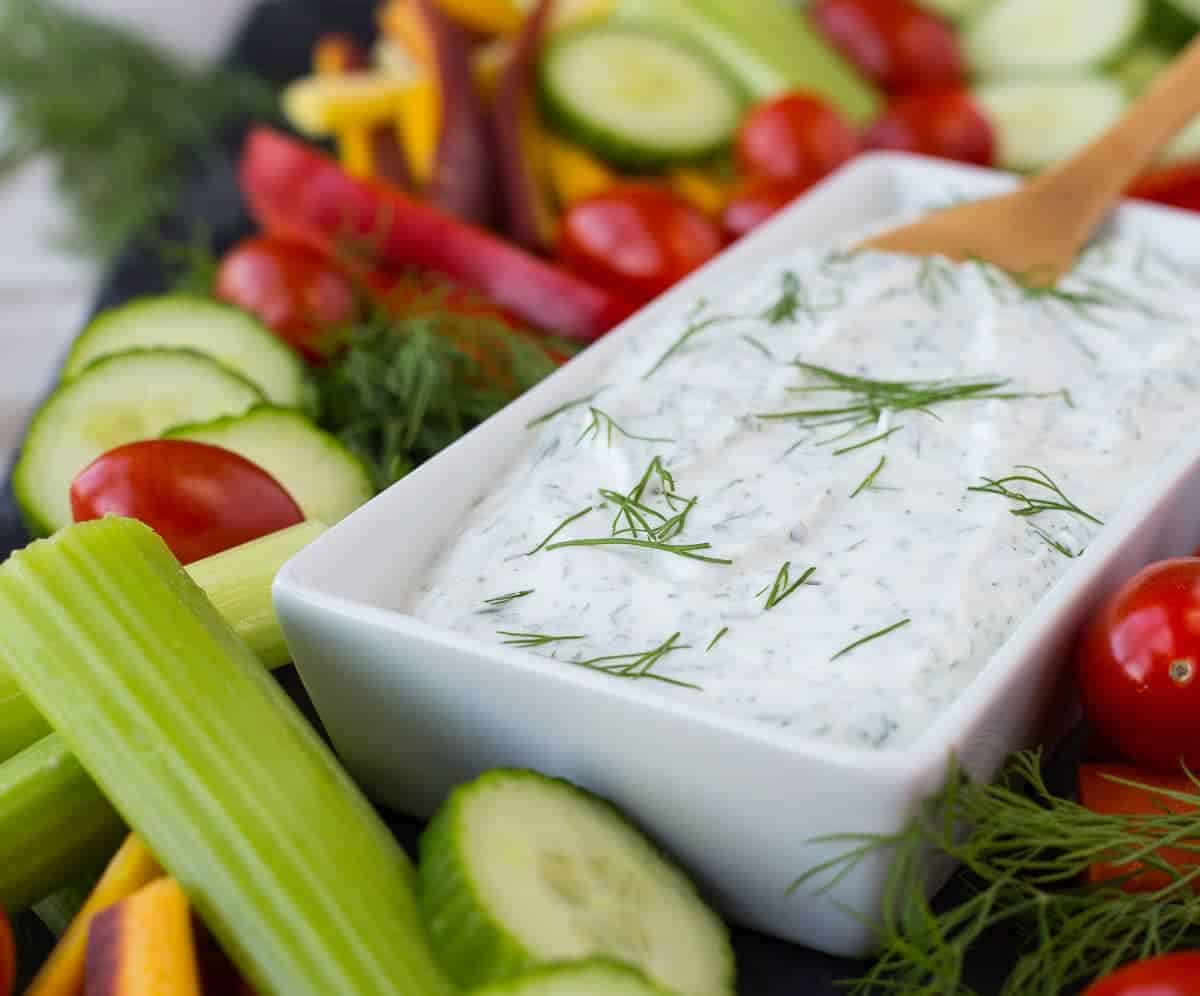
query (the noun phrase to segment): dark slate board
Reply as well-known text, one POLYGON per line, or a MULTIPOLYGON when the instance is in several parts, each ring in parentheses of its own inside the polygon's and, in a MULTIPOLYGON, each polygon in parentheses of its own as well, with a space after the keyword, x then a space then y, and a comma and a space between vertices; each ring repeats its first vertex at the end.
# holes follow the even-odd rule
MULTIPOLYGON (((164 288, 167 277, 154 246, 165 240, 184 243, 198 230, 208 235, 219 252, 253 230, 236 182, 237 157, 249 122, 233 125, 197 164, 176 206, 154 237, 129 247, 112 266, 93 305, 97 311, 164 288)), ((227 61, 281 84, 307 72, 313 43, 324 31, 346 31, 368 42, 372 36, 375 0, 268 0, 253 11, 231 47, 227 61)), ((860 975, 864 966, 738 929, 735 934, 741 996, 833 996, 841 990, 835 982, 860 975)), ((990 937, 973 968, 971 981, 982 993, 997 990, 1012 961, 1013 937, 990 937)), ((29 542, 15 506, 9 478, 0 497, 0 559, 29 542)), ((385 813, 394 831, 411 853, 420 827, 412 819, 385 813)), ((1067 791, 1077 752, 1074 740, 1060 753, 1053 766, 1059 783, 1067 791)), ((30 948, 46 947, 50 937, 28 916, 20 918, 18 929, 30 948)), ((282 678, 309 717, 315 719, 293 670, 282 678)), ((951 902, 957 888, 952 881, 942 897, 951 902)))

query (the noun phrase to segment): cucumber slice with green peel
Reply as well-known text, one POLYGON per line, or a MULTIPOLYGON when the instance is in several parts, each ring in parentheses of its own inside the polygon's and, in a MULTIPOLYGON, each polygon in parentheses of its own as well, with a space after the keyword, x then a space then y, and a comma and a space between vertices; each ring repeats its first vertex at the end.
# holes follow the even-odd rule
POLYGON ((374 496, 375 492, 364 464, 333 436, 320 429, 302 414, 294 410, 265 405, 255 407, 245 413, 204 423, 179 426, 168 430, 164 436, 212 444, 237 453, 266 470, 286 489, 307 517, 331 526, 374 496))
POLYGON ((994 0, 967 24, 964 36, 965 53, 972 71, 979 76, 1006 78, 1076 73, 1110 64, 1130 49, 1137 40, 1147 13, 1147 0, 994 0))
POLYGON ((472 990, 471 996, 667 996, 667 992, 649 981, 644 975, 627 964, 605 959, 595 958, 581 961, 546 965, 507 979, 472 990))
POLYGON ((1078 151, 1119 119, 1129 102, 1122 87, 1114 80, 1096 75, 1085 75, 1061 80, 1013 80, 982 84, 974 89, 974 96, 992 125, 997 138, 999 162, 1005 168, 1021 172, 1033 172, 1057 163, 1078 151))
POLYGON ((525 770, 499 769, 455 789, 420 839, 418 898, 438 956, 453 979, 464 989, 507 978, 540 964, 604 956, 634 965, 656 984, 684 996, 726 996, 734 992, 734 959, 726 926, 704 902, 686 875, 668 860, 611 804, 568 782, 525 770))
POLYGON ((706 53, 669 34, 636 26, 616 23, 574 29, 555 35, 545 48, 539 67, 541 93, 548 112, 564 132, 609 162, 635 169, 660 167, 668 164, 704 160, 729 145, 743 112, 744 96, 726 73, 706 53))
POLYGON ((14 493, 28 529, 35 535, 47 535, 72 522, 69 489, 75 476, 101 454, 119 445, 157 437, 170 426, 241 413, 263 400, 263 395, 253 383, 207 356, 191 350, 150 349, 105 356, 88 366, 79 376, 59 386, 42 405, 29 428, 13 474, 14 493))
POLYGON ((312 404, 312 388, 304 363, 295 351, 248 314, 234 308, 204 299, 181 295, 143 298, 101 314, 77 337, 63 367, 63 379, 73 379, 97 358, 133 349, 156 348, 183 348, 205 353, 257 385, 268 400, 281 406, 305 408, 312 404))

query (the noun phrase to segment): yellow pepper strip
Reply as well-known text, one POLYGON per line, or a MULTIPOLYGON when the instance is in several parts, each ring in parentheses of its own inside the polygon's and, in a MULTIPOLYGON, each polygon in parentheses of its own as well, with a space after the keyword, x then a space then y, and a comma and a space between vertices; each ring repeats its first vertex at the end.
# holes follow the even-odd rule
POLYGON ((441 98, 439 88, 432 79, 426 77, 413 82, 408 87, 397 122, 398 137, 405 152, 411 174, 418 184, 424 185, 429 182, 434 169, 440 132, 441 98))
POLYGON ((729 188, 715 178, 699 169, 680 167, 670 171, 667 178, 671 188, 705 214, 715 217, 720 215, 724 209, 729 197, 729 188))
MULTIPOLYGON (((363 52, 350 37, 342 35, 327 35, 320 38, 313 51, 313 68, 317 77, 327 77, 365 70, 369 64, 363 52)), ((356 178, 369 179, 374 173, 372 127, 367 125, 351 124, 338 129, 336 136, 340 162, 345 170, 356 178)))
POLYGON ((78 996, 83 992, 88 933, 91 922, 97 913, 134 894, 145 885, 162 877, 163 870, 138 836, 130 834, 112 859, 83 906, 27 990, 25 996, 78 996))
POLYGON ((313 72, 318 75, 327 76, 368 69, 370 60, 353 38, 342 34, 326 34, 319 39, 313 51, 313 72))
POLYGON ((347 126, 368 126, 391 121, 404 110, 413 81, 371 72, 358 72, 347 74, 305 77, 292 83, 285 90, 282 99, 284 113, 293 126, 309 136, 321 137, 335 133, 347 126))
POLYGON ((408 0, 387 0, 377 11, 377 21, 383 35, 407 53, 416 65, 426 72, 435 71, 436 57, 432 41, 421 12, 408 0))
POLYGON ((436 0, 439 7, 449 18, 466 27, 486 35, 514 34, 520 27, 524 17, 523 11, 511 0, 436 0))
POLYGON ((88 992, 119 994, 123 996, 201 996, 198 963, 190 909, 184 892, 173 878, 161 878, 97 915, 89 931, 86 973, 88 992))
POLYGON ((579 201, 612 187, 617 181, 617 175, 599 160, 586 151, 556 135, 545 133, 542 137, 547 162, 550 185, 560 206, 568 208, 579 201))

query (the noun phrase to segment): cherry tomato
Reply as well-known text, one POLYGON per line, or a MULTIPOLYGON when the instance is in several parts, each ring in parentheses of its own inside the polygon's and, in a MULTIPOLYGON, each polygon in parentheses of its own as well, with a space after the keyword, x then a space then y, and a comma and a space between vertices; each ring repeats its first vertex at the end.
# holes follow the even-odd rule
POLYGON ((4 911, 0 909, 0 996, 11 996, 15 985, 16 977, 16 948, 10 922, 4 911))
POLYGON ((204 443, 171 439, 136 442, 109 450, 78 474, 72 484, 70 494, 73 517, 77 522, 115 515, 138 519, 158 532, 182 564, 190 563, 303 521, 303 513, 285 489, 267 472, 235 453, 204 443))
POLYGON ((859 148, 857 136, 847 121, 831 106, 819 99, 799 93, 789 93, 759 104, 743 120, 736 139, 736 155, 740 171, 745 175, 766 177, 779 182, 810 185, 823 178, 855 155, 859 148))
POLYGON ((358 305, 353 286, 345 274, 322 254, 311 248, 270 236, 256 236, 239 243, 223 258, 217 273, 215 293, 218 298, 253 314, 312 362, 319 362, 325 355, 321 340, 327 330, 353 320, 358 315, 358 305))
POLYGON ((764 222, 807 190, 809 185, 800 183, 787 183, 760 176, 755 176, 743 181, 733 190, 722 214, 722 225, 728 237, 732 239, 740 238, 764 222))
POLYGON ((1127 759, 1154 768, 1177 771, 1182 760, 1193 770, 1200 770, 1200 558, 1180 558, 1152 564, 1131 578, 1095 613, 1085 628, 1077 649, 1076 667, 1082 704, 1093 725, 1127 759))
POLYGON ((815 0, 811 7, 811 14, 818 28, 834 46, 865 74, 889 92, 897 93, 928 85, 962 82, 965 76, 964 64, 954 32, 946 23, 911 0, 815 0))
POLYGON ((631 183, 617 186, 574 204, 562 219, 559 250, 564 262, 584 276, 643 302, 655 297, 717 254, 724 243, 717 225, 677 193, 650 185, 631 183))
POLYGON ((899 150, 986 166, 993 165, 995 142, 993 128, 965 89, 957 86, 943 86, 914 91, 894 98, 883 113, 863 134, 863 144, 866 148, 899 150))
POLYGON ((1150 171, 1138 179, 1127 191, 1127 196, 1159 203, 1178 208, 1200 211, 1200 161, 1190 161, 1150 171))
POLYGON ((1185 952, 1158 957, 1128 965, 1094 984, 1085 991, 1084 996, 1200 996, 1200 953, 1185 952))

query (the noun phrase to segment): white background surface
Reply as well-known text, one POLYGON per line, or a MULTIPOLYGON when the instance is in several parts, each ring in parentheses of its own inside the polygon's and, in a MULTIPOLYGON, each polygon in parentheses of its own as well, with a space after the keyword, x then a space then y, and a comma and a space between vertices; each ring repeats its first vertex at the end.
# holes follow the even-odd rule
MULTIPOLYGON (((55 248, 55 233, 64 224, 64 208, 55 194, 51 168, 40 162, 0 184, 0 436, 0 459, 7 465, 31 407, 40 396, 67 342, 78 329, 100 276, 86 261, 63 254, 55 248)), ((134 25, 157 41, 192 59, 209 59, 219 54, 253 0, 64 0, 72 6, 134 25)), ((3 128, 3 109, 0 105, 0 124, 3 128)))

